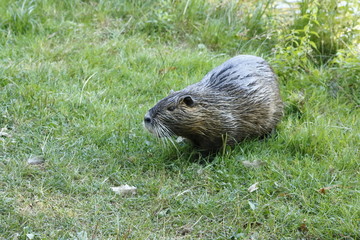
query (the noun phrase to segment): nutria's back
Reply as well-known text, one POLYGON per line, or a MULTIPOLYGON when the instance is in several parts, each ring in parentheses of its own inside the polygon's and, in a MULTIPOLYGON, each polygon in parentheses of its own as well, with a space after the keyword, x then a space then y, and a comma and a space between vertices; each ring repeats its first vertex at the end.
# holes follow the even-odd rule
POLYGON ((161 100, 145 115, 144 122, 146 128, 152 133, 159 137, 165 137, 175 135, 189 139, 196 146, 205 151, 211 151, 219 149, 224 143, 232 145, 247 138, 261 137, 271 132, 275 127, 281 118, 283 106, 280 95, 276 76, 266 61, 262 58, 248 55, 239 55, 225 62, 211 71, 199 82, 173 93, 161 100))

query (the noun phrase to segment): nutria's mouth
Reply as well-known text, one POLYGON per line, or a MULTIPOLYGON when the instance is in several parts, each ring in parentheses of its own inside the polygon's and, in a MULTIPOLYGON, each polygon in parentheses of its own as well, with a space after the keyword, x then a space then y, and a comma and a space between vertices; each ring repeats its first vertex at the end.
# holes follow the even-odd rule
POLYGON ((151 125, 145 124, 144 125, 144 126, 147 130, 149 132, 153 135, 160 138, 161 137, 157 132, 151 125))
POLYGON ((144 128, 146 128, 151 134, 156 135, 154 130, 152 126, 151 125, 144 122, 143 124, 144 128))

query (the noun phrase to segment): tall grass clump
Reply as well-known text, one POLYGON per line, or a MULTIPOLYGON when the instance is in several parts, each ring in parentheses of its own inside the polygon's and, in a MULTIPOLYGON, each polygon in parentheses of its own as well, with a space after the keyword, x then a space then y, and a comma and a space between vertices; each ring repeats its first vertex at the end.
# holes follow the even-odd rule
POLYGON ((360 94, 359 96, 360 88, 360 48, 351 48, 347 50, 341 50, 337 52, 336 57, 335 56, 329 65, 332 69, 330 70, 331 76, 327 82, 327 86, 332 96, 336 97, 338 96, 344 99, 346 102, 354 104, 355 108, 360 108, 360 94))
POLYGON ((23 34, 29 31, 36 31, 40 24, 38 16, 35 10, 37 6, 36 1, 32 0, 18 0, 16 1, 2 1, 2 8, 0 19, 0 28, 4 31, 9 31, 15 34, 23 34))
MULTIPOLYGON (((276 43, 272 51, 274 54, 274 63, 281 71, 278 73, 285 83, 292 79, 303 78, 304 74, 309 74, 315 76, 319 73, 322 73, 309 84, 327 88, 331 94, 335 94, 345 88, 350 89, 348 86, 353 86, 350 92, 357 91, 359 85, 357 76, 359 59, 358 57, 359 51, 358 45, 360 40, 359 30, 360 22, 360 16, 354 13, 360 6, 356 1, 349 1, 341 5, 336 1, 329 0, 323 4, 317 1, 301 1, 298 13, 290 24, 279 26, 276 43), (324 66, 329 66, 333 71, 333 76, 328 75, 327 71, 323 71, 324 66), (342 76, 338 75, 341 71, 342 76)), ((351 94, 351 100, 356 99, 355 95, 351 94)), ((295 86, 299 87, 300 81, 295 86)))
POLYGON ((255 49, 268 39, 265 35, 271 16, 271 0, 264 1, 259 1, 254 5, 244 1, 226 1, 222 2, 201 0, 199 1, 186 1, 160 0, 158 1, 143 1, 139 2, 129 1, 122 1, 118 3, 105 1, 98 4, 97 7, 100 11, 105 11, 113 17, 120 17, 127 26, 127 32, 139 31, 148 35, 162 41, 169 41, 175 37, 180 41, 184 41, 195 46, 201 45, 214 50, 238 51, 241 49, 245 50, 250 45, 255 49), (134 9, 140 9, 135 12, 134 9))
POLYGON ((340 2, 335 0, 317 1, 311 1, 305 0, 299 2, 299 14, 295 15, 294 23, 291 28, 299 39, 309 37, 314 51, 313 60, 318 64, 324 64, 336 56, 337 51, 346 48, 359 38, 360 31, 359 27, 360 21, 360 15, 358 14, 360 5, 358 1, 344 1, 340 2))

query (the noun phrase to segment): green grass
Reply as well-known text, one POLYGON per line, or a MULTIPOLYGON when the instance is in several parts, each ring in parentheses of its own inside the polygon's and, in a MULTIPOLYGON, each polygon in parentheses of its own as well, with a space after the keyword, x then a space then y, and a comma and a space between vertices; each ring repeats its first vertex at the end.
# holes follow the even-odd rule
POLYGON ((281 19, 272 1, 253 4, 246 2, 186 1, 69 1, 10 1, 0 0, 0 126, 6 134, 0 135, 0 239, 128 239, 360 239, 360 79, 359 34, 354 26, 342 26, 336 17, 341 16, 345 22, 360 23, 351 6, 357 1, 349 1, 349 6, 330 9, 334 1, 329 0, 321 5, 309 5, 308 16, 303 11, 291 21, 281 19), (212 159, 201 159, 187 144, 165 145, 144 130, 142 122, 145 112, 172 89, 176 90, 198 81, 210 70, 232 56, 243 53, 261 55, 270 62, 278 75, 286 113, 275 135, 265 140, 243 142, 232 149, 226 148, 212 159), (138 190, 135 196, 121 197, 109 188, 124 184, 136 186, 138 190), (28 165, 27 158, 43 155, 46 163, 40 165, 28 165), (258 168, 247 168, 242 164, 246 161, 260 160, 266 164, 258 168), (259 189, 250 193, 247 189, 257 182, 259 189), (323 27, 318 37, 312 31, 318 31, 317 20, 323 27), (332 46, 328 50, 318 44, 326 41, 332 46), (331 9, 331 19, 323 16, 331 9), (320 189, 328 187, 323 194, 320 189))

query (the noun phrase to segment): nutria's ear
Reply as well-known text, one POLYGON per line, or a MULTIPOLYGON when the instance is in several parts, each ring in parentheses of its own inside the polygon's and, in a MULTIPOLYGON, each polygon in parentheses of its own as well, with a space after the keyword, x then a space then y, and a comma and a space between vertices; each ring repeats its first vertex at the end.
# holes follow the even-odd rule
POLYGON ((183 102, 189 107, 195 106, 194 105, 195 103, 193 98, 191 96, 187 95, 185 96, 180 100, 183 102))

